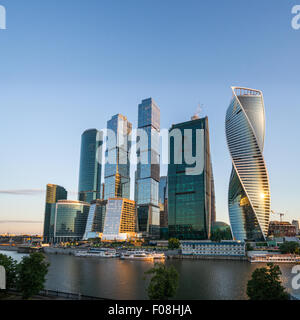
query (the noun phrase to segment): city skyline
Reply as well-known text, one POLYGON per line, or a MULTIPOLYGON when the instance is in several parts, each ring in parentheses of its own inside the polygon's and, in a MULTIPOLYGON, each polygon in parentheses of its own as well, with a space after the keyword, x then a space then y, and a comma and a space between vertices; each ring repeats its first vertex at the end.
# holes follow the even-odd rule
MULTIPOLYGON (((173 123, 188 121, 195 111, 199 102, 205 104, 202 116, 207 115, 210 123, 211 146, 215 183, 217 220, 228 222, 227 195, 231 164, 227 148, 224 127, 224 117, 230 98, 229 87, 237 85, 263 90, 266 108, 267 130, 264 155, 269 171, 272 200, 272 207, 275 211, 286 212, 285 220, 299 219, 300 207, 296 200, 299 180, 297 141, 300 137, 297 120, 300 114, 299 97, 299 82, 295 68, 300 47, 299 42, 300 33, 290 27, 292 0, 280 3, 254 1, 247 5, 245 16, 239 16, 236 12, 243 12, 246 5, 235 1, 219 4, 221 12, 216 12, 213 4, 200 4, 192 0, 189 6, 183 8, 178 1, 167 1, 163 4, 156 2, 159 9, 135 2, 127 7, 117 0, 114 5, 100 4, 91 0, 88 7, 71 5, 74 20, 65 25, 64 14, 70 7, 70 1, 65 1, 57 7, 48 1, 42 10, 36 0, 17 4, 2 0, 8 11, 7 30, 0 32, 1 58, 5 63, 1 68, 2 105, 5 119, 0 132, 5 139, 1 139, 0 146, 4 153, 0 163, 0 233, 42 232, 46 184, 51 183, 63 186, 70 194, 69 199, 76 199, 79 167, 80 135, 88 128, 105 128, 107 122, 115 113, 123 113, 137 127, 136 105, 144 98, 152 96, 161 108, 161 127, 169 129, 173 123), (150 25, 141 18, 142 13, 157 20, 156 26, 150 25), (232 35, 240 41, 238 50, 232 51, 232 35), (139 49, 151 42, 157 51, 139 49), (49 23, 50 17, 57 13, 56 25, 49 23), (121 23, 114 26, 109 22, 112 18, 121 23), (236 23, 231 25, 227 24, 228 19, 234 19, 236 23), (25 18, 32 20, 31 26, 26 25, 25 18), (21 224, 25 220, 42 222, 21 224), (122 6, 122 15, 115 10, 122 6), (141 77, 141 68, 147 77, 141 77), (1 222, 15 220, 21 223, 1 222), (121 22, 127 20, 126 29, 121 22), (256 10, 258 5, 266 10, 256 10), (272 15, 267 9, 272 5, 272 15), (163 18, 169 14, 168 22, 163 18), (43 11, 36 17, 37 10, 43 11), (105 34, 109 27, 110 35, 105 34)), ((161 175, 166 175, 166 168, 162 167, 161 175)))

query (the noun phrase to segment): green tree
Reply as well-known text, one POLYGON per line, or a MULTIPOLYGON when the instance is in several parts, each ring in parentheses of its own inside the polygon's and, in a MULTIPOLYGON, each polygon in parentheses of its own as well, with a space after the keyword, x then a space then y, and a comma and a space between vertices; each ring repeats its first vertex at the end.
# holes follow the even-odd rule
POLYGON ((253 248, 250 243, 246 243, 246 251, 252 251, 253 249, 253 248))
POLYGON ((248 281, 247 288, 247 294, 250 300, 288 300, 289 296, 284 287, 282 286, 280 278, 281 272, 279 266, 268 262, 267 267, 257 268, 252 274, 252 278, 248 281))
POLYGON ((0 266, 2 266, 5 268, 6 274, 6 289, 8 289, 15 288, 17 275, 17 261, 10 257, 3 254, 0 254, 0 266))
POLYGON ((299 252, 300 245, 296 242, 285 242, 279 246, 279 248, 280 252, 285 254, 289 253, 294 254, 298 254, 299 252))
POLYGON ((170 238, 168 241, 168 248, 172 250, 175 249, 179 249, 180 247, 180 241, 178 239, 174 238, 170 238))
POLYGON ((179 274, 173 266, 167 267, 162 263, 155 263, 154 267, 145 273, 145 275, 152 275, 149 285, 147 289, 148 296, 150 300, 167 300, 170 298, 174 297, 177 291, 178 286, 179 274))
POLYGON ((17 288, 22 294, 23 299, 28 299, 37 294, 44 288, 44 285, 48 271, 49 264, 45 260, 44 254, 36 252, 38 253, 33 253, 28 256, 22 258, 22 260, 18 266, 18 273, 17 288))

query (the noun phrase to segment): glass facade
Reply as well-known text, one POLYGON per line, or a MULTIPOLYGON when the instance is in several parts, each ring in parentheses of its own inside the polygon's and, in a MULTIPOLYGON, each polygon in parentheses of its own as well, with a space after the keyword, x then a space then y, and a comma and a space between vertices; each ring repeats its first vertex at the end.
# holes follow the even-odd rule
POLYGON ((82 134, 81 143, 80 169, 79 176, 79 186, 78 190, 79 194, 79 201, 90 202, 97 199, 101 198, 101 171, 102 149, 102 145, 103 133, 95 129, 91 129, 86 131, 82 134))
POLYGON ((56 185, 52 184, 48 184, 46 188, 46 199, 45 210, 44 223, 43 238, 43 242, 48 243, 50 238, 50 227, 51 213, 52 209, 55 205, 58 200, 63 200, 67 199, 67 192, 63 187, 56 185))
POLYGON ((233 98, 226 113, 226 134, 227 142, 233 165, 229 186, 228 199, 229 212, 231 227, 234 239, 242 241, 245 240, 264 240, 268 234, 268 230, 270 214, 270 193, 268 173, 263 155, 265 128, 265 115, 262 91, 244 88, 233 88, 233 98))
POLYGON ((155 238, 159 238, 160 234, 160 214, 158 194, 159 192, 160 168, 160 110, 152 98, 150 98, 142 101, 138 108, 138 129, 144 131, 148 138, 147 145, 141 145, 138 136, 137 139, 137 145, 140 145, 137 149, 137 155, 138 161, 136 175, 136 193, 135 195, 137 204, 138 226, 139 231, 146 237, 155 238), (143 159, 147 159, 147 163, 143 163, 143 159))
POLYGON ((135 206, 135 202, 131 200, 123 198, 113 198, 108 200, 102 240, 107 241, 124 241, 136 235, 136 221, 135 206))
POLYGON ((55 218, 50 220, 54 221, 54 226, 53 239, 50 241, 54 243, 63 242, 81 240, 83 237, 85 231, 90 205, 89 203, 82 202, 78 201, 64 200, 59 200, 56 204, 55 208, 52 212, 55 218))
POLYGON ((112 117, 112 119, 107 122, 107 129, 111 130, 115 133, 116 139, 107 139, 107 144, 105 158, 106 156, 105 175, 104 199, 106 199, 117 197, 130 198, 130 158, 131 138, 132 126, 125 116, 118 114, 112 117))
POLYGON ((83 239, 86 240, 89 238, 89 234, 95 233, 94 234, 99 233, 97 234, 103 233, 104 223, 105 218, 107 201, 105 200, 95 200, 97 201, 92 201, 89 212, 88 216, 84 235, 83 239))
POLYGON ((159 191, 159 197, 160 217, 160 238, 162 239, 166 239, 168 238, 167 233, 168 235, 168 208, 167 191, 168 187, 167 186, 167 178, 166 176, 162 176, 161 178, 160 176, 159 191))
POLYGON ((170 134, 170 163, 168 167, 168 217, 169 237, 174 237, 183 240, 202 240, 210 238, 213 210, 215 210, 214 201, 214 190, 212 174, 212 169, 210 152, 208 118, 196 119, 190 121, 171 126, 170 132, 175 129, 180 130, 181 134, 180 140, 176 141, 170 134), (200 152, 198 161, 202 162, 198 166, 203 170, 199 170, 199 174, 188 174, 187 169, 195 167, 195 163, 194 165, 187 164, 183 155, 181 163, 175 161, 176 144, 181 143, 181 149, 183 154, 185 149, 194 155, 200 152), (191 144, 186 138, 185 133, 187 129, 190 129, 192 139, 191 144), (199 150, 196 152, 197 145, 196 140, 196 135, 198 135, 198 146, 199 150))

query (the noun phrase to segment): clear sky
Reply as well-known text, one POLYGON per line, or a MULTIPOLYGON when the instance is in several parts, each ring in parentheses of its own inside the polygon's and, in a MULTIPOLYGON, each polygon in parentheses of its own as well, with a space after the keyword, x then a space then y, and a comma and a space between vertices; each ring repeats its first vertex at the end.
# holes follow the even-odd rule
MULTIPOLYGON (((88 128, 104 128, 108 119, 116 113, 122 113, 137 127, 137 104, 144 98, 153 97, 161 110, 161 128, 168 128, 174 123, 189 120, 195 111, 199 102, 204 105, 202 116, 208 115, 210 124, 211 145, 216 191, 217 219, 228 223, 227 194, 231 163, 225 140, 224 125, 225 113, 231 98, 231 85, 244 86, 262 90, 264 94, 267 122, 264 154, 270 176, 272 205, 273 210, 287 212, 286 219, 300 218, 299 184, 300 132, 299 128, 300 110, 300 32, 291 28, 291 8, 300 1, 276 0, 221 0, 217 1, 179 0, 0 0, 7 10, 7 30, 0 30, 0 106, 1 110, 0 141, 0 232, 41 232, 44 213, 45 194, 38 190, 44 190, 47 183, 61 184, 69 191, 77 192, 81 133, 88 128), (8 190, 25 190, 22 195, 3 193, 8 190)), ((75 193, 70 193, 69 198, 76 198, 75 193)))

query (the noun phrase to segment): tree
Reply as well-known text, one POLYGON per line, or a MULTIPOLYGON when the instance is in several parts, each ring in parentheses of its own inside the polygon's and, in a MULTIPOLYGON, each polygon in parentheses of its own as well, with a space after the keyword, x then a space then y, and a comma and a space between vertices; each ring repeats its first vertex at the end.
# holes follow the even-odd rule
POLYGON ((180 241, 178 239, 174 238, 170 238, 168 241, 168 248, 172 250, 175 249, 179 249, 180 247, 180 241))
POLYGON ((250 243, 246 243, 246 251, 252 251, 253 249, 253 248, 250 243))
POLYGON ((174 297, 177 291, 178 285, 179 274, 173 266, 167 267, 162 263, 155 263, 154 267, 145 273, 145 275, 153 275, 150 281, 150 283, 147 289, 148 296, 150 300, 167 300, 170 298, 174 297))
POLYGON ((45 278, 48 272, 49 263, 45 262, 45 258, 43 254, 36 252, 38 253, 33 253, 28 256, 22 258, 22 260, 18 266, 18 274, 17 289, 22 293, 23 299, 30 299, 33 295, 37 294, 44 288, 45 278))
POLYGON ((248 281, 247 288, 247 294, 250 300, 288 300, 289 296, 284 287, 282 286, 280 278, 281 272, 279 266, 268 262, 267 267, 257 268, 252 274, 252 278, 248 281))
POLYGON ((6 272, 6 289, 10 289, 15 288, 16 283, 17 271, 17 261, 10 257, 2 254, 0 254, 0 265, 4 267, 6 272))
POLYGON ((285 242, 279 246, 279 248, 280 252, 285 254, 289 253, 294 254, 298 254, 299 252, 300 247, 298 243, 296 242, 285 242))

